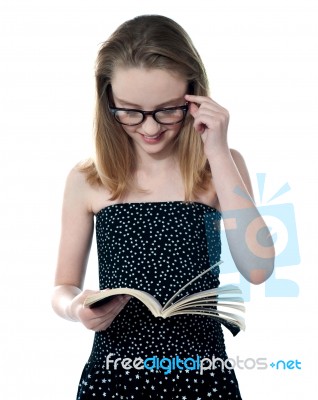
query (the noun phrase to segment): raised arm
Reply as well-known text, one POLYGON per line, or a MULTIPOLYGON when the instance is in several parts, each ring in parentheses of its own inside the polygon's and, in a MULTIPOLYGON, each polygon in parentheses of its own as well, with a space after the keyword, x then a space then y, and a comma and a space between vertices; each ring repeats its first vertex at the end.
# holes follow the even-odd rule
POLYGON ((229 115, 225 109, 208 97, 187 95, 186 100, 191 101, 190 112, 194 119, 194 127, 201 135, 204 145, 205 152, 211 168, 214 186, 218 197, 218 207, 222 214, 229 247, 234 261, 238 269, 247 280, 255 284, 263 283, 272 273, 274 266, 275 250, 269 230, 254 203, 250 178, 243 157, 236 151, 228 149, 227 134, 229 115))
POLYGON ((74 168, 70 173, 67 179, 64 195, 62 215, 62 227, 58 258, 55 279, 55 285, 52 297, 52 306, 55 312, 63 318, 73 321, 80 321, 89 329, 97 331, 105 329, 110 325, 112 321, 128 301, 121 296, 109 302, 107 305, 99 307, 93 310, 83 307, 83 303, 88 294, 96 293, 97 291, 88 290, 82 291, 93 234, 94 218, 90 203, 90 195, 91 191, 83 173, 74 168))

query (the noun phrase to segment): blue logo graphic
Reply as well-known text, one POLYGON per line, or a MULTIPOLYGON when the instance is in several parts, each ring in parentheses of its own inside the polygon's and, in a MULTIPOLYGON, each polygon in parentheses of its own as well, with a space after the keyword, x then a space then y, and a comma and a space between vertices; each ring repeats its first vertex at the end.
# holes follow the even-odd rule
MULTIPOLYGON (((260 205, 257 205, 257 209, 265 221, 271 233, 272 238, 274 242, 276 256, 275 259, 275 269, 272 275, 265 283, 265 297, 297 297, 299 293, 299 288, 296 282, 288 279, 278 279, 275 275, 277 268, 300 264, 300 257, 297 233, 294 207, 291 203, 269 204, 270 203, 290 190, 290 186, 286 183, 263 205, 263 195, 264 191, 266 174, 260 172, 257 176, 260 205)), ((223 219, 228 218, 235 219, 236 225, 235 229, 240 229, 242 232, 242 242, 237 244, 241 248, 245 251, 249 249, 245 240, 245 233, 253 223, 256 215, 252 213, 248 214, 248 210, 235 210, 224 213, 223 219), (244 213, 244 218, 239 217, 244 213)), ((238 272, 230 252, 226 236, 225 230, 221 227, 221 246, 222 244, 221 258, 224 262, 221 269, 221 273, 231 273, 238 272)), ((242 290, 245 302, 250 300, 250 284, 240 273, 240 286, 242 290)), ((211 233, 215 227, 216 218, 210 215, 206 219, 207 237, 208 243, 211 239, 211 233)), ((258 232, 258 242, 259 246, 267 246, 268 244, 260 232, 258 232)), ((242 192, 236 191, 238 195, 245 196, 242 192)))
POLYGON ((301 361, 300 361, 297 359, 293 360, 279 360, 275 363, 273 362, 269 364, 270 367, 277 370, 285 370, 302 369, 301 365, 301 361))

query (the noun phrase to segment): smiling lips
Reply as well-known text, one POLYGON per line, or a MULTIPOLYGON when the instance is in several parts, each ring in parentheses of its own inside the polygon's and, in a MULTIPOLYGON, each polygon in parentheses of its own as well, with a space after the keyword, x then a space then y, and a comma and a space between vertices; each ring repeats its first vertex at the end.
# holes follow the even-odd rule
POLYGON ((148 143, 155 143, 159 141, 162 136, 163 136, 164 132, 161 132, 161 133, 155 136, 149 136, 142 134, 143 139, 148 143))

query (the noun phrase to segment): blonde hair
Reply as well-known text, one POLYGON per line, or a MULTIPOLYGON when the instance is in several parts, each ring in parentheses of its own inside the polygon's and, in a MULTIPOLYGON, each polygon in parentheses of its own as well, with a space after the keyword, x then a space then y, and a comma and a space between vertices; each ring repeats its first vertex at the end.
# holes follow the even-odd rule
MULTIPOLYGON (((204 96, 208 95, 208 82, 204 66, 201 59, 190 38, 183 28, 174 21, 166 17, 158 15, 146 15, 137 17, 122 24, 101 47, 96 61, 96 86, 97 92, 95 126, 95 159, 85 163, 81 170, 86 172, 88 182, 92 184, 101 184, 108 188, 111 194, 110 201, 123 197, 129 190, 134 188, 133 178, 136 167, 136 159, 130 137, 126 134, 121 126, 115 120, 109 109, 108 89, 111 84, 114 72, 118 67, 157 69, 167 70, 181 75, 188 83, 188 93, 204 96)), ((195 132, 192 126, 191 119, 188 115, 176 140, 175 145, 185 189, 185 201, 194 200, 197 194, 208 187, 211 176, 211 172, 204 154, 202 141, 199 134, 195 132)))

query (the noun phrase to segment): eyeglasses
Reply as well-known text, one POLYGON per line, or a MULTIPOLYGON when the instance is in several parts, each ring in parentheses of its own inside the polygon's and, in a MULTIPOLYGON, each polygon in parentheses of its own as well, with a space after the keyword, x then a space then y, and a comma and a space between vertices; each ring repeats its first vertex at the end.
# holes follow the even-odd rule
POLYGON ((186 114, 188 110, 188 102, 185 105, 167 108, 158 109, 153 111, 146 111, 135 109, 120 108, 109 106, 110 110, 117 122, 123 125, 133 126, 141 124, 145 119, 147 115, 151 115, 157 123, 165 125, 171 125, 181 123, 185 118, 186 114))

